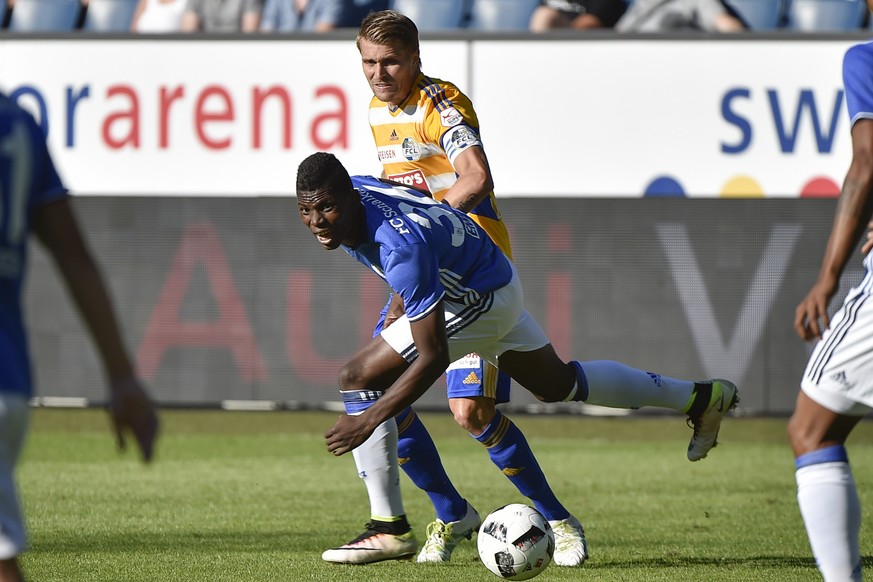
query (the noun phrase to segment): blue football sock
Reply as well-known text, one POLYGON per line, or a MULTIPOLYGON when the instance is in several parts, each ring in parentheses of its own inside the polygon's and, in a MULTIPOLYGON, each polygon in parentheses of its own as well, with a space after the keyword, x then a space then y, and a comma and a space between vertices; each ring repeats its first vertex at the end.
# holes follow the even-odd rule
POLYGON ((401 468, 415 485, 428 495, 435 509, 437 517, 446 523, 463 519, 468 505, 451 482, 443 466, 437 449, 428 431, 420 419, 410 406, 395 417, 398 427, 398 457, 401 468))
POLYGON ((530 499, 536 508, 549 520, 557 520, 566 519, 570 514, 558 500, 551 489, 521 430, 498 410, 491 423, 480 436, 473 436, 487 448, 491 460, 509 479, 521 493, 530 499))

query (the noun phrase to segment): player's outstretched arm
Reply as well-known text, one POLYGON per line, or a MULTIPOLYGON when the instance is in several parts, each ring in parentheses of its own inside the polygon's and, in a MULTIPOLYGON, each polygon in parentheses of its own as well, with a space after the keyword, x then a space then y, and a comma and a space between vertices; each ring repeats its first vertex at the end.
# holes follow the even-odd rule
POLYGON ((805 340, 820 338, 823 331, 829 327, 828 304, 838 288, 841 275, 870 218, 873 207, 871 192, 873 185, 873 120, 861 119, 854 124, 852 129, 853 159, 844 181, 826 250, 816 283, 798 306, 795 313, 795 330, 805 340))
POLYGON ((72 298, 87 327, 96 346, 106 373, 110 392, 110 412, 119 447, 123 449, 125 445, 124 434, 129 430, 134 436, 143 458, 147 462, 151 460, 158 431, 158 417, 145 391, 135 376, 132 364, 123 343, 108 291, 97 266, 88 250, 68 199, 62 199, 37 208, 33 217, 33 230, 52 256, 72 298))

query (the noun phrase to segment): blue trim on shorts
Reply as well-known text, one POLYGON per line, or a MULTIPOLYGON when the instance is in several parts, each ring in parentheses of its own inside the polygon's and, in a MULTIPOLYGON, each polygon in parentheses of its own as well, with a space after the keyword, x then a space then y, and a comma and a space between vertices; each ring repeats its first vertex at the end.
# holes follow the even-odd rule
POLYGON ((580 362, 573 360, 571 362, 575 368, 576 372, 576 380, 578 388, 576 393, 573 398, 574 401, 587 401, 589 394, 589 387, 587 378, 580 362))
POLYGON ((848 463, 847 451, 843 445, 836 445, 820 449, 798 456, 795 461, 796 469, 800 469, 809 466, 819 464, 835 462, 843 462, 848 463))

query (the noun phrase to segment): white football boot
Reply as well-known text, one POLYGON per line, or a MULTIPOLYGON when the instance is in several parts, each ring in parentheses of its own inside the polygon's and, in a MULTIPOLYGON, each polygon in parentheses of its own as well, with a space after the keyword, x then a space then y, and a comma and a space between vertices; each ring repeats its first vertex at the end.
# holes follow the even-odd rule
POLYGON ((588 547, 583 527, 576 517, 571 516, 563 520, 548 521, 555 535, 555 551, 552 559, 557 566, 572 567, 582 566, 589 556, 588 547))
POLYGON ((417 550, 418 544, 412 531, 398 535, 387 533, 373 529, 378 526, 368 523, 364 532, 355 539, 339 547, 329 549, 322 553, 322 559, 328 562, 346 564, 365 564, 388 560, 394 560, 411 559, 417 550))
POLYGON ((446 523, 441 520, 437 519, 429 524, 426 529, 427 538, 417 558, 417 562, 422 563, 428 562, 433 563, 448 562, 455 547, 464 539, 471 539, 473 533, 477 531, 481 522, 479 514, 468 501, 465 516, 459 520, 446 523))

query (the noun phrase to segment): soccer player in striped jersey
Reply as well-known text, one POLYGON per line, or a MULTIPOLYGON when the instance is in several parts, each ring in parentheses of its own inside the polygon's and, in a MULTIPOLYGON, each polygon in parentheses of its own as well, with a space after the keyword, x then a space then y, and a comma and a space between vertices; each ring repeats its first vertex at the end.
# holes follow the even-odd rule
MULTIPOLYGON (((427 192, 434 198, 469 214, 508 257, 512 257, 508 232, 497 207, 491 173, 479 132, 478 118, 470 100, 454 84, 422 74, 417 27, 410 18, 393 11, 371 12, 361 24, 357 40, 364 74, 374 94, 369 107, 369 121, 383 170, 383 176, 427 192)), ((449 405, 458 424, 485 447, 492 461, 550 521, 556 534, 555 564, 563 566, 579 566, 587 559, 588 551, 581 523, 558 501, 521 430, 505 416, 496 412, 495 404, 510 401, 510 377, 472 352, 452 364, 446 374, 449 405), (500 424, 505 430, 493 431, 500 424)), ((456 544, 472 535, 479 525, 479 515, 455 488, 446 473, 435 446, 425 426, 410 407, 397 416, 401 465, 411 480, 431 497, 437 517, 426 529, 426 539, 417 558, 419 562, 447 562, 456 544)), ((391 297, 375 332, 402 314, 402 306, 396 296, 391 297)), ((344 555, 328 550, 325 560, 344 559, 344 555)), ((368 453, 359 450, 355 455, 359 460, 368 453)))
MULTIPOLYGON (((474 351, 502 369, 539 399, 547 402, 578 401, 619 408, 664 407, 687 413, 695 429, 687 451, 689 460, 702 460, 715 445, 722 419, 738 400, 736 386, 725 380, 697 382, 669 378, 610 361, 562 362, 536 321, 524 310, 521 286, 512 262, 467 214, 436 201, 417 190, 363 175, 352 177, 332 154, 320 152, 302 161, 297 174, 297 202, 300 219, 326 250, 339 248, 383 278, 403 303, 406 312, 361 349, 341 371, 340 386, 348 411, 326 435, 328 450, 337 455, 365 449, 373 462, 358 468, 365 472, 372 516, 365 532, 353 541, 326 552, 328 562, 365 563, 412 556, 417 545, 406 519, 400 494, 396 426, 391 420, 414 403, 436 381, 452 360, 474 351)), ((499 442, 511 429, 511 422, 498 412, 482 434, 482 440, 499 442)))
MULTIPOLYGON (((820 339, 811 355, 804 373, 794 412, 789 422, 788 432, 796 463, 797 498, 812 550, 825 582, 860 582, 862 578, 860 543, 861 505, 845 447, 846 438, 861 419, 873 409, 873 311, 873 258, 870 241, 864 246, 866 274, 860 284, 849 291, 840 309, 829 320, 827 306, 839 287, 839 279, 859 240, 873 207, 873 42, 849 47, 843 62, 843 81, 851 127, 853 157, 842 187, 831 231, 817 280, 795 311, 795 330, 805 340, 820 339)), ((868 0, 868 6, 873 10, 873 0, 868 0)))
POLYGON ((26 531, 13 473, 21 451, 29 420, 29 400, 33 393, 31 369, 21 298, 27 258, 28 236, 33 231, 55 262, 93 338, 107 375, 110 395, 110 413, 119 445, 124 447, 124 433, 132 432, 145 462, 151 459, 159 422, 146 394, 134 375, 131 362, 124 348, 105 286, 80 232, 65 189, 50 158, 42 131, 31 116, 4 95, 0 94, 0 363, 0 517, 0 582, 18 582, 23 579, 17 558, 26 548, 26 531))

